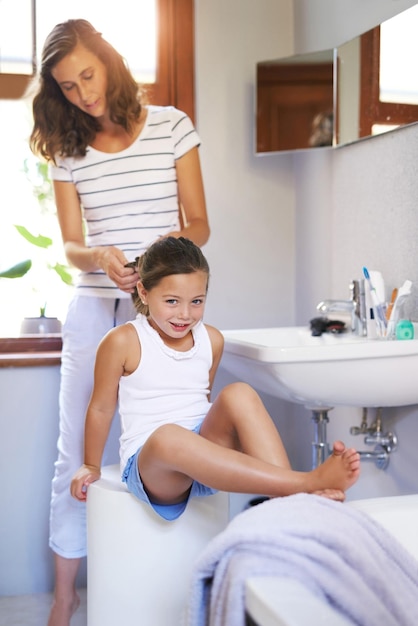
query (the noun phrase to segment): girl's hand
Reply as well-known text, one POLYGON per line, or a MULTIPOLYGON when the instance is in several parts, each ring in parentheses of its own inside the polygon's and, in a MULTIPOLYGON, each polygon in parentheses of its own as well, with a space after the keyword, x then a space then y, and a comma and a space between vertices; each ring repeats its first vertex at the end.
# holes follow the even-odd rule
POLYGON ((133 293, 138 281, 138 274, 133 267, 126 267, 128 261, 122 251, 112 245, 108 247, 101 247, 96 249, 97 259, 96 261, 98 266, 103 270, 116 285, 121 290, 128 293, 133 293))
POLYGON ((75 473, 71 483, 70 491, 72 496, 79 501, 86 501, 87 497, 87 489, 89 485, 99 479, 101 475, 100 468, 83 464, 77 472, 75 473))

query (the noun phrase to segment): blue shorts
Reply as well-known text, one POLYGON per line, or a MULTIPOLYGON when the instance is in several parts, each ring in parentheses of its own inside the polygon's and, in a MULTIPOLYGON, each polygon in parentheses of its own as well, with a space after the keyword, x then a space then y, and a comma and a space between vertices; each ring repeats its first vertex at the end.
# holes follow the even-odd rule
MULTIPOLYGON (((187 498, 183 501, 179 503, 164 505, 151 502, 148 495, 145 490, 139 473, 137 460, 142 448, 141 446, 136 453, 129 458, 122 475, 122 482, 125 482, 129 491, 140 500, 150 505, 158 515, 168 521, 172 521, 178 518, 184 511, 190 498, 206 496, 217 493, 216 489, 211 488, 196 481, 193 481, 187 498)), ((191 431, 200 433, 201 423, 191 431)))

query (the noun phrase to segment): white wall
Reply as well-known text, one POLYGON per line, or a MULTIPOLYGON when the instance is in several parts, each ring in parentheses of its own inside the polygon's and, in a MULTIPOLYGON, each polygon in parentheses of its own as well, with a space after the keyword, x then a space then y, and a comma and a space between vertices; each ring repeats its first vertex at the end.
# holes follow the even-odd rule
POLYGON ((206 320, 222 328, 266 326, 289 323, 293 318, 294 195, 291 158, 283 155, 264 160, 254 156, 255 76, 256 61, 292 53, 292 1, 262 0, 196 0, 196 69, 197 91, 197 127, 202 140, 201 155, 212 235, 205 249, 211 268, 211 280, 206 320))
POLYGON ((2 479, 2 503, 0 509, 0 596, 39 592, 51 589, 53 582, 52 554, 48 547, 50 489, 56 455, 56 443, 58 435, 58 402, 59 366, 0 368, 0 394, 1 400, 0 423, 0 475, 2 479))
POLYGON ((294 36, 295 52, 300 53, 336 47, 353 38, 406 9, 416 4, 416 0, 366 0, 316 0, 294 0, 294 19, 295 31, 294 36))

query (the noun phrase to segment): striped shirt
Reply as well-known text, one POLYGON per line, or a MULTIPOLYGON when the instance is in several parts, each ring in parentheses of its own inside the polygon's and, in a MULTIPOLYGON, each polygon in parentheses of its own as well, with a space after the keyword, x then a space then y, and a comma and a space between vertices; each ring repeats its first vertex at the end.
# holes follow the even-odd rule
MULTIPOLYGON (((57 157, 57 166, 51 165, 51 176, 53 180, 73 183, 79 195, 85 226, 86 246, 115 246, 123 251, 128 260, 133 260, 139 255, 155 240, 171 231, 179 229, 179 207, 175 161, 201 143, 189 116, 173 107, 147 106, 148 114, 143 128, 137 139, 128 148, 116 153, 103 153, 89 146, 85 157, 57 157)), ((78 293, 82 295, 117 298, 130 297, 130 295, 120 291, 101 269, 93 272, 81 272, 77 284, 78 293)))

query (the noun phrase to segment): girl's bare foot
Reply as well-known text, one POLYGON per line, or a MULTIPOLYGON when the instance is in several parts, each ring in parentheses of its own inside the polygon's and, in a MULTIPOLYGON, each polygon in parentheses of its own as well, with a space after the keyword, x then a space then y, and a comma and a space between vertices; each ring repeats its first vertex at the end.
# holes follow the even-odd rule
POLYGON ((316 495, 330 499, 335 501, 344 502, 345 500, 345 493, 342 491, 338 489, 325 489, 321 490, 318 490, 312 493, 316 495))
POLYGON ((47 626, 70 626, 70 621, 72 616, 77 610, 80 604, 80 599, 77 593, 75 593, 73 598, 70 603, 62 601, 55 599, 51 609, 47 626))
POLYGON ((360 472, 360 457, 356 450, 352 448, 345 448, 345 445, 340 441, 336 441, 333 446, 333 452, 321 465, 312 472, 312 478, 314 478, 315 484, 314 493, 322 492, 323 496, 325 491, 335 490, 344 492, 352 486, 358 479, 360 472))

